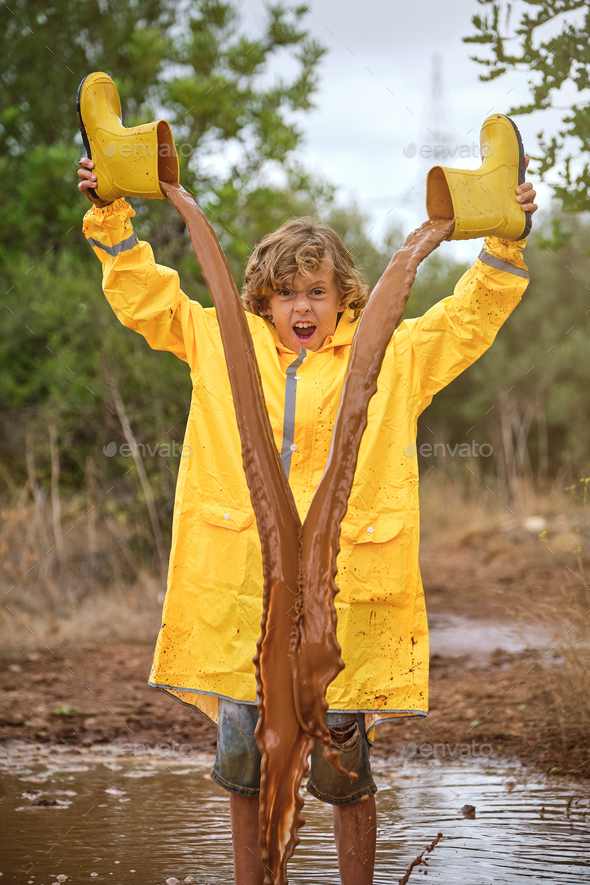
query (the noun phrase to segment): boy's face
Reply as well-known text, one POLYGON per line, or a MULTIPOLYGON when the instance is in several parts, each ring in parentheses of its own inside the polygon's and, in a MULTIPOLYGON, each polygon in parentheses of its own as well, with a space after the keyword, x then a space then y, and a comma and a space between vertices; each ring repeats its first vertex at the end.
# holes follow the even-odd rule
POLYGON ((325 257, 316 270, 307 275, 297 274, 287 281, 283 290, 274 293, 265 302, 265 313, 273 318, 281 343, 297 354, 302 347, 312 351, 318 351, 327 337, 334 334, 338 314, 345 309, 341 304, 342 296, 336 281, 331 258, 325 257))

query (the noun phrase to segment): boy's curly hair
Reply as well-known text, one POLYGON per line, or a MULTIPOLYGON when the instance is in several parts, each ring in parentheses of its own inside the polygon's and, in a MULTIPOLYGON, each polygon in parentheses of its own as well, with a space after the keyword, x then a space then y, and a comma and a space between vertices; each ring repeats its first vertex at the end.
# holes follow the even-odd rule
POLYGON ((363 276, 355 267, 352 257, 334 230, 327 224, 317 223, 310 217, 302 217, 287 222, 275 231, 265 236, 255 248, 247 265, 241 297, 245 309, 264 318, 264 300, 283 288, 288 280, 298 273, 306 274, 315 271, 323 259, 327 257, 333 262, 335 278, 343 297, 343 304, 352 310, 355 321, 359 317, 369 298, 370 288, 363 276))

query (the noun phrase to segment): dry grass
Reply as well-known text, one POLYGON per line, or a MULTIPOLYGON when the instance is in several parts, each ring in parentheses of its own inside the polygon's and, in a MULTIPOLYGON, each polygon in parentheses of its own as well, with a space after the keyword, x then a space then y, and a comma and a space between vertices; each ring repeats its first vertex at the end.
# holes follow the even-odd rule
POLYGON ((566 575, 558 586, 551 599, 540 600, 535 619, 552 635, 551 649, 543 655, 539 654, 536 666, 542 687, 546 690, 552 701, 552 712, 559 726, 563 752, 585 751, 585 758, 581 764, 585 769, 582 773, 590 773, 590 587, 581 561, 577 574, 566 575))
POLYGON ((149 528, 125 517, 123 509, 116 506, 89 519, 87 501, 81 496, 70 500, 62 507, 60 543, 56 543, 56 530, 51 509, 41 498, 33 502, 24 489, 17 499, 4 502, 0 512, 3 524, 0 539, 0 592, 4 603, 0 611, 0 642, 5 654, 16 655, 37 647, 89 641, 104 641, 128 638, 155 638, 159 627, 164 590, 161 579, 153 574, 149 528))
POLYGON ((438 536, 460 537, 464 533, 504 527, 516 521, 525 522, 532 517, 541 517, 556 527, 560 523, 578 523, 588 531, 588 518, 579 499, 555 484, 540 494, 533 485, 522 485, 518 501, 506 498, 496 489, 495 483, 479 476, 469 477, 467 482, 455 478, 447 472, 437 474, 436 470, 422 478, 420 486, 421 532, 423 537, 438 536))
POLYGON ((497 503, 489 493, 485 497, 481 492, 481 483, 476 488, 454 481, 450 477, 436 478, 426 475, 420 484, 421 536, 427 540, 434 535, 450 539, 459 537, 466 532, 485 530, 497 524, 503 516, 499 511, 497 503))
POLYGON ((18 657, 42 646, 55 650, 65 645, 72 646, 79 644, 101 642, 107 643, 125 640, 142 641, 155 640, 160 626, 163 596, 159 580, 146 573, 129 588, 111 588, 107 591, 99 589, 59 617, 53 612, 43 612, 30 608, 27 612, 17 607, 0 612, 0 643, 4 657, 18 657))

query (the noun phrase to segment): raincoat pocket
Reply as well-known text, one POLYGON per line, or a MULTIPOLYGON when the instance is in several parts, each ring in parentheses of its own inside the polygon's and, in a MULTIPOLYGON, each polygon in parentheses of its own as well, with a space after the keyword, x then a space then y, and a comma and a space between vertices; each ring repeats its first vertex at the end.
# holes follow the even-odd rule
POLYGON ((254 513, 226 502, 221 503, 210 500, 200 505, 199 512, 195 570, 198 577, 216 583, 221 583, 236 586, 241 585, 244 581, 248 551, 247 543, 249 530, 254 520, 254 513))
POLYGON ((338 571, 346 574, 341 601, 347 600, 353 602, 368 601, 390 601, 407 587, 410 576, 415 542, 413 520, 407 525, 407 515, 393 512, 388 514, 372 515, 365 512, 348 512, 342 524, 341 550, 338 562, 338 571))

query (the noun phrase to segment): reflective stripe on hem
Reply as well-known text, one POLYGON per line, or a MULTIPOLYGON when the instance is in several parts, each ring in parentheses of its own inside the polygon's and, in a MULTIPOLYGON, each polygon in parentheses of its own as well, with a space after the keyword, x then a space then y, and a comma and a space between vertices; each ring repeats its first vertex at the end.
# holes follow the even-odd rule
MULTIPOLYGON (((148 685, 166 691, 180 691, 189 693, 200 694, 225 699, 237 703, 241 703, 256 706, 257 702, 255 701, 237 701, 229 696, 216 692, 178 686, 167 685, 158 683, 148 680, 148 685)), ((183 703, 187 702, 181 701, 183 703)))
POLYGON ((528 271, 522 268, 517 267, 509 262, 492 255, 483 248, 477 258, 483 263, 496 269, 507 272, 526 279, 531 279, 528 271))
POLYGON ((132 249, 138 244, 138 240, 136 234, 133 232, 128 238, 113 246, 108 246, 101 243, 96 239, 89 237, 87 239, 90 245, 106 252, 111 256, 115 257, 122 252, 132 249))
POLYGON ((297 380, 296 373, 306 355, 306 349, 302 347, 300 353, 297 357, 288 367, 286 371, 286 383, 284 412, 283 435, 281 454, 281 459, 287 480, 289 476, 292 453, 291 447, 294 441, 297 380))
MULTIPOLYGON (((391 714, 401 714, 400 719, 406 718, 423 717, 427 717, 429 712, 415 709, 386 709, 378 710, 362 708, 348 709, 340 709, 330 707, 327 712, 341 714, 351 714, 362 713, 368 715, 387 715, 386 719, 377 719, 375 724, 379 724, 384 721, 388 721, 392 718, 391 714)), ((216 692, 158 683, 148 680, 147 684, 151 687, 157 688, 166 692, 173 691, 180 691, 200 695, 211 696, 241 704, 253 706, 257 706, 257 701, 251 701, 237 700, 227 695, 216 692)), ((188 706, 194 706, 175 696, 174 697, 182 703, 188 706)))
MULTIPOLYGON (((428 712, 420 710, 369 710, 365 709, 355 710, 344 710, 330 709, 329 712, 340 713, 363 713, 365 717, 365 730, 370 744, 374 743, 376 726, 386 722, 406 721, 409 719, 424 718, 428 716, 428 712), (367 717, 376 717, 368 727, 367 717)), ((190 708, 195 708, 209 721, 216 727, 219 726, 205 712, 198 707, 198 703, 191 704, 187 701, 183 700, 172 692, 180 691, 192 694, 210 696, 252 706, 256 705, 257 701, 236 701, 228 696, 219 693, 183 687, 165 685, 148 680, 148 685, 164 692, 181 704, 190 708)))

